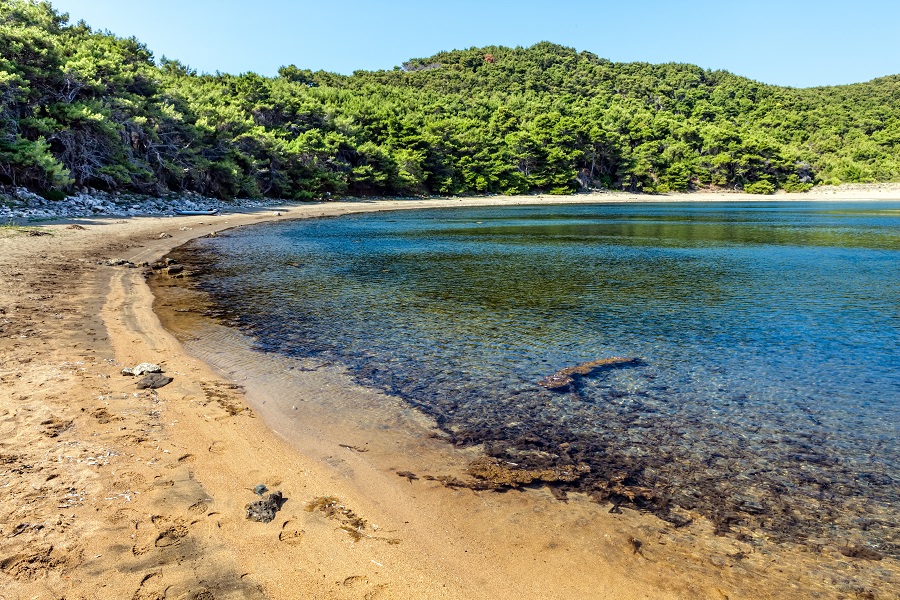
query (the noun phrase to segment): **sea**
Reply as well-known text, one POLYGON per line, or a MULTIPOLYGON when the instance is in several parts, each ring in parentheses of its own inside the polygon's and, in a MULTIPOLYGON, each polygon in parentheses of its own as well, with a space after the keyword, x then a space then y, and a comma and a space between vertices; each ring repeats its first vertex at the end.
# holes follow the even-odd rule
POLYGON ((855 552, 900 558, 900 202, 769 202, 765 201, 512 206, 392 211, 244 226, 189 243, 178 256, 194 273, 191 283, 208 295, 222 319, 245 334, 256 350, 343 368, 357 383, 383 391, 431 418, 455 446, 480 446, 487 455, 517 468, 577 471, 578 477, 549 483, 560 497, 581 491, 613 505, 651 511, 677 526, 687 513, 707 517, 721 536, 761 532, 769 539, 819 547, 855 539, 855 552), (588 370, 561 390, 539 386, 541 379, 568 367, 615 356, 635 361, 588 370))

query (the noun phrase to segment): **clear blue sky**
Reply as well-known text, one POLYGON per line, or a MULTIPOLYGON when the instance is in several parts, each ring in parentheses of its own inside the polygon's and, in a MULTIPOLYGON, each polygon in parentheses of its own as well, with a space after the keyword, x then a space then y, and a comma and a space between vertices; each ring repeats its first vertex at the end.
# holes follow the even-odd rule
POLYGON ((760 0, 752 1, 576 0, 462 1, 358 0, 52 0, 56 9, 69 13, 73 22, 84 19, 90 26, 144 42, 159 57, 175 58, 202 72, 254 72, 274 76, 279 66, 290 64, 348 74, 357 69, 391 69, 410 58, 427 57, 439 51, 489 45, 528 46, 544 40, 585 50, 614 61, 687 62, 713 69, 723 69, 764 82, 799 87, 860 82, 900 72, 900 2, 885 0, 760 0))

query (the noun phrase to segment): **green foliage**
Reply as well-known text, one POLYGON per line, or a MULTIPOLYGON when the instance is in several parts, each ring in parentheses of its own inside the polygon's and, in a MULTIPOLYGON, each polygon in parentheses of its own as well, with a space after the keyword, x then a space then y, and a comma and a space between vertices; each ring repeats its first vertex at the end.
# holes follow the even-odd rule
POLYGON ((802 183, 797 174, 790 174, 782 185, 782 188, 787 192, 796 193, 809 191, 813 186, 812 182, 802 183))
POLYGON ((68 170, 51 154, 49 145, 42 136, 33 142, 16 135, 12 140, 6 139, 0 140, 0 176, 4 176, 14 185, 29 185, 40 191, 63 187, 71 183, 68 170))
POLYGON ((595 55, 543 42, 529 48, 468 48, 410 60, 392 71, 356 72, 351 77, 285 65, 273 79, 253 74, 199 74, 176 60, 158 60, 140 42, 70 23, 47 3, 34 0, 0 0, 0 184, 23 185, 53 198, 75 186, 155 194, 185 190, 226 198, 240 195, 308 199, 334 194, 382 195, 568 193, 589 187, 657 193, 722 188, 758 193, 807 190, 817 183, 900 181, 900 75, 849 86, 803 89, 769 86, 727 73, 681 64, 612 63, 595 55))
POLYGON ((775 186, 770 181, 760 180, 747 184, 744 188, 744 192, 750 194, 763 194, 767 195, 774 194, 776 190, 775 186))

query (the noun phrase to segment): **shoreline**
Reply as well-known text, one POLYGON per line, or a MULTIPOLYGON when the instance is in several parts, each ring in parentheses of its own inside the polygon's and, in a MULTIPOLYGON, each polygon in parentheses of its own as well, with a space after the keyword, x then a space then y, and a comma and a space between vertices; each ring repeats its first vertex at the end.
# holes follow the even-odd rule
MULTIPOLYGON (((193 238, 240 225, 266 221, 399 209, 551 203, 582 203, 816 200, 900 200, 899 190, 877 194, 859 191, 850 198, 802 194, 753 197, 743 194, 648 196, 602 194, 567 197, 501 197, 429 200, 362 201, 276 207, 214 217, 134 218, 124 222, 74 220, 89 230, 68 230, 65 223, 43 227, 54 235, 0 237, 0 271, 13 285, 0 293, 2 330, 0 380, 9 391, 10 404, 0 410, 0 485, 10 492, 0 501, 0 588, 23 597, 172 597, 208 591, 214 597, 324 598, 511 597, 777 597, 791 589, 795 597, 826 597, 843 585, 871 588, 858 574, 873 566, 899 568, 890 558, 879 563, 844 557, 854 577, 825 585, 809 557, 787 553, 773 573, 766 557, 702 529, 669 531, 653 518, 630 511, 622 518, 579 496, 562 505, 543 490, 482 495, 396 476, 407 467, 398 462, 390 473, 372 459, 380 451, 360 452, 339 445, 362 448, 367 438, 351 432, 328 449, 313 443, 305 455, 267 427, 255 399, 190 354, 160 323, 141 269, 101 266, 95 262, 113 258, 149 263, 193 238), (244 520, 244 505, 255 499, 252 486, 263 482, 290 498, 273 522, 265 525, 244 520), (366 537, 354 542, 339 520, 305 510, 309 501, 332 495, 367 523, 366 537), (176 381, 156 392, 138 392, 120 368, 147 361, 160 363, 176 381)), ((341 382, 341 374, 326 374, 348 403, 368 392, 341 382)), ((427 437, 427 423, 421 423, 412 450, 440 446, 440 439, 427 437)))
POLYGON ((879 184, 842 184, 838 186, 823 186, 807 192, 788 193, 783 191, 768 195, 757 195, 734 191, 707 192, 703 191, 646 194, 615 191, 600 191, 582 192, 569 195, 548 195, 538 194, 514 196, 492 195, 475 196, 410 198, 350 197, 330 201, 288 202, 269 199, 256 200, 238 198, 231 202, 191 195, 184 199, 126 196, 120 197, 104 193, 97 195, 79 194, 57 203, 49 201, 23 189, 22 198, 17 201, 5 196, 0 198, 7 201, 0 205, 0 219, 6 219, 10 225, 27 225, 31 223, 43 225, 89 219, 174 217, 176 209, 215 208, 227 214, 267 211, 286 205, 309 207, 322 205, 387 203, 396 204, 397 209, 408 203, 422 203, 435 204, 464 202, 474 206, 505 204, 515 205, 544 203, 551 204, 658 203, 705 202, 860 201, 900 200, 900 183, 883 183, 879 184), (68 213, 54 213, 52 209, 55 204, 68 213))

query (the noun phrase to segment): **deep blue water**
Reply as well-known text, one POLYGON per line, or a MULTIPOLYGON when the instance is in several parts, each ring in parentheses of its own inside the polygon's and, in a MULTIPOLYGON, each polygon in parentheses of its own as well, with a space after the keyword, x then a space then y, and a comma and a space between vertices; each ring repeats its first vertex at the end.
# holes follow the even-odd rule
POLYGON ((588 463, 591 473, 568 488, 592 492, 614 480, 654 493, 636 504, 665 515, 676 506, 710 515, 723 531, 761 530, 778 539, 812 540, 853 534, 884 553, 898 555, 898 510, 900 499, 900 203, 756 203, 553 206, 402 211, 246 227, 194 243, 186 256, 205 267, 196 281, 252 335, 262 349, 343 364, 361 382, 390 391, 433 415, 458 444, 486 443, 486 452, 526 467, 588 463), (641 365, 597 372, 563 393, 541 389, 535 381, 564 367, 611 355, 641 357, 641 365))

